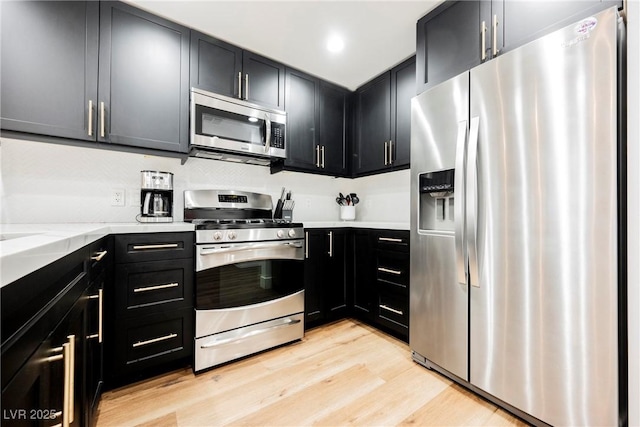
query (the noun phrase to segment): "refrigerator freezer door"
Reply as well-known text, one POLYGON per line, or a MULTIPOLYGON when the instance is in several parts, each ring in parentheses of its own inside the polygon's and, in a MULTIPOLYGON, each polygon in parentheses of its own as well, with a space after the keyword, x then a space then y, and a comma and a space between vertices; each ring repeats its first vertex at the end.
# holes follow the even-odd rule
POLYGON ((470 382, 511 405, 551 425, 618 425, 617 230, 616 36, 618 15, 611 9, 483 64, 471 71, 471 118, 479 117, 478 157, 476 165, 468 164, 468 174, 477 171, 477 227, 478 277, 470 277, 479 287, 470 286, 470 382))
POLYGON ((420 194, 419 176, 424 173, 455 168, 456 187, 464 175, 464 162, 456 161, 458 149, 464 150, 468 117, 469 86, 469 73, 466 72, 412 99, 411 150, 412 155, 411 176, 411 210, 410 317, 409 338, 411 350, 466 381, 468 377, 468 288, 465 283, 464 265, 462 265, 462 275, 458 274, 457 264, 463 253, 456 254, 457 233, 464 229, 464 224, 458 226, 457 222, 463 221, 464 215, 455 214, 465 197, 460 188, 455 187, 454 196, 437 199, 428 194, 420 194), (432 216, 445 216, 437 219, 432 216))

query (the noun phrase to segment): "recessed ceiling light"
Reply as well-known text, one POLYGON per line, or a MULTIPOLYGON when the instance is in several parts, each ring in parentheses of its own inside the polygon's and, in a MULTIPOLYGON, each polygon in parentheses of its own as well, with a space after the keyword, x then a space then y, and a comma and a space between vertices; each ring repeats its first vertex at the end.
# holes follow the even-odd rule
POLYGON ((327 48, 330 52, 337 53, 343 50, 344 48, 344 41, 340 36, 336 35, 332 35, 329 39, 327 43, 327 48))

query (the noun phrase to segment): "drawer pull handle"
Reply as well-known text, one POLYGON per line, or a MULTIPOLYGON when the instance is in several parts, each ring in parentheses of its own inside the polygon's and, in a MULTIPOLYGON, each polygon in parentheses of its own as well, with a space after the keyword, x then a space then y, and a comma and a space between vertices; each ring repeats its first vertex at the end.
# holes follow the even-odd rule
POLYGON ((379 241, 391 242, 398 243, 402 243, 403 241, 402 239, 394 238, 383 237, 379 237, 379 241))
POLYGON ((298 319, 287 319, 281 323, 264 328, 247 332, 241 336, 217 340, 204 344, 200 346, 201 349, 205 349, 227 344, 231 342, 239 341, 258 335, 268 332, 272 330, 297 324, 302 321, 298 319))
POLYGON ((397 275, 401 275, 403 271, 399 271, 386 268, 382 267, 378 267, 378 271, 388 273, 397 275))
POLYGON ((91 258, 91 260, 99 262, 100 261, 107 255, 108 251, 105 250, 105 251, 98 252, 94 255, 91 258))
POLYGON ((180 286, 179 285, 179 283, 175 282, 173 283, 153 286, 138 288, 134 288, 134 293, 144 292, 157 290, 171 288, 180 286))
POLYGON ((177 248, 179 244, 175 243, 170 243, 172 244, 161 244, 139 245, 135 245, 133 246, 133 250, 143 250, 160 249, 164 249, 177 248))
POLYGON ((403 311, 394 309, 382 304, 378 306, 382 309, 383 309, 387 310, 391 312, 399 315, 403 315, 403 311))
POLYGON ((144 341, 137 341, 139 342, 133 344, 132 347, 135 348, 146 345, 162 341, 171 339, 177 337, 178 335, 174 333, 172 333, 165 336, 160 337, 144 341))

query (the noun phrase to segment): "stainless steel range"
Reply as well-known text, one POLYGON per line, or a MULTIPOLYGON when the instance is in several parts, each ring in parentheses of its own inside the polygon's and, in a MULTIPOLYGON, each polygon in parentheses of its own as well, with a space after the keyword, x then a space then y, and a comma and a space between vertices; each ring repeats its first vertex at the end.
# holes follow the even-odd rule
POLYGON ((232 360, 280 345, 301 339, 304 333, 304 287, 303 283, 304 237, 303 225, 272 219, 273 202, 269 195, 229 190, 195 190, 184 192, 184 221, 194 222, 196 230, 196 282, 194 371, 198 372, 232 360))

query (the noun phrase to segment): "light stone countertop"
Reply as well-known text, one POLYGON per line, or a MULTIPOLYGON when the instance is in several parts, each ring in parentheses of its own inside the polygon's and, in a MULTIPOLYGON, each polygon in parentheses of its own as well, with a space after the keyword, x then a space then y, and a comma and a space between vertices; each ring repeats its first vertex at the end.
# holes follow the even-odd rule
MULTIPOLYGON (((169 232, 193 231, 194 227, 191 223, 181 222, 171 223, 88 223, 46 224, 0 224, 0 288, 65 256, 109 234, 169 232)), ((341 221, 310 221, 304 223, 305 228, 361 228, 403 230, 409 230, 409 224, 394 222, 341 221)))
POLYGON ((0 288, 65 256, 109 234, 194 231, 193 224, 182 222, 173 223, 105 223, 51 224, 0 224, 0 288))

